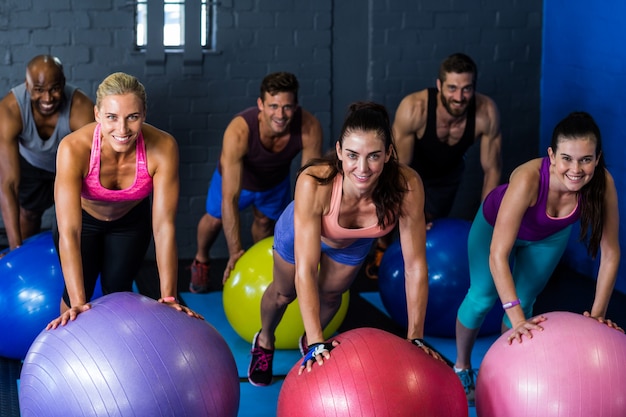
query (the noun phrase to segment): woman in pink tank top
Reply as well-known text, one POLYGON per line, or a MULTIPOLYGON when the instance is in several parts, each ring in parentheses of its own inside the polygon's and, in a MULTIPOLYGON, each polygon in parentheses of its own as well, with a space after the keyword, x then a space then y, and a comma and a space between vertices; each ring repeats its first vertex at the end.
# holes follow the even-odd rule
POLYGON ((413 169, 399 164, 393 142, 388 113, 382 105, 369 102, 351 104, 335 150, 324 158, 312 160, 301 169, 296 182, 294 202, 282 214, 276 225, 274 240, 274 280, 265 291, 261 303, 262 328, 254 338, 248 378, 253 385, 268 385, 272 379, 272 363, 274 347, 274 333, 288 304, 298 297, 305 330, 300 344, 304 358, 300 370, 311 370, 314 363, 322 365, 330 358, 335 342, 324 340, 323 329, 339 309, 342 295, 350 286, 361 267, 375 239, 390 232, 398 224, 405 266, 407 287, 408 328, 406 338, 434 357, 441 359, 439 354, 423 344, 423 335, 428 289, 428 282, 425 246, 424 192, 420 177, 413 169))
POLYGON ((179 188, 177 143, 171 135, 145 123, 146 111, 146 96, 144 86, 134 77, 124 73, 115 73, 105 78, 98 88, 96 105, 94 109, 96 122, 86 126, 65 137, 58 149, 55 195, 57 221, 53 231, 66 285, 61 305, 61 315, 46 327, 50 329, 65 324, 90 308, 89 302, 100 274, 103 294, 121 291, 132 291, 132 284, 140 268, 149 245, 152 231, 154 236, 159 279, 160 301, 192 316, 201 317, 177 302, 177 254, 175 238, 175 218, 179 188), (152 208, 149 200, 152 195, 152 208))

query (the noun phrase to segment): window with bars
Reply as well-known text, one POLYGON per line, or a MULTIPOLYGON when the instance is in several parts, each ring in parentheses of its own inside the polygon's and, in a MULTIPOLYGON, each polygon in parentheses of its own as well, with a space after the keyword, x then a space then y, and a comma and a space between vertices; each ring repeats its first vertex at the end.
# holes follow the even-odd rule
POLYGON ((136 47, 141 50, 145 50, 148 46, 148 42, 155 37, 149 37, 149 27, 152 28, 156 24, 162 25, 163 35, 162 46, 167 50, 184 50, 186 45, 199 43, 203 50, 215 50, 214 24, 216 2, 208 0, 137 0, 135 12, 136 47), (186 33, 199 34, 199 39, 186 39, 186 33), (190 22, 199 24, 200 28, 185 29, 190 22), (163 7, 162 14, 160 9, 150 13, 150 9, 154 7, 163 7), (198 11, 197 3, 201 3, 198 11), (194 15, 200 14, 199 19, 194 15), (192 15, 186 17, 186 13, 192 15), (162 22, 157 21, 162 18, 162 22))

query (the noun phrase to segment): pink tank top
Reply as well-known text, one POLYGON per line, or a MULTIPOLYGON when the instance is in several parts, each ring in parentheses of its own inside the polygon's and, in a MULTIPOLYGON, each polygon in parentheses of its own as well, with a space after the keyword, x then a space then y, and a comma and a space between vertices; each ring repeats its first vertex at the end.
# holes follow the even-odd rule
POLYGON ((100 182, 101 126, 99 123, 95 126, 90 161, 89 171, 83 181, 81 196, 87 200, 117 202, 142 200, 151 194, 153 187, 152 177, 148 173, 144 139, 141 130, 139 133, 136 142, 136 169, 135 180, 130 187, 122 190, 114 190, 103 187, 100 182))
POLYGON ((323 237, 335 240, 346 239, 369 238, 376 238, 381 237, 389 233, 395 227, 395 223, 387 225, 383 230, 377 223, 367 227, 351 229, 340 226, 338 220, 340 206, 342 194, 342 188, 343 176, 338 174, 333 181, 333 188, 331 194, 331 203, 329 212, 322 217, 321 228, 321 233, 323 237))

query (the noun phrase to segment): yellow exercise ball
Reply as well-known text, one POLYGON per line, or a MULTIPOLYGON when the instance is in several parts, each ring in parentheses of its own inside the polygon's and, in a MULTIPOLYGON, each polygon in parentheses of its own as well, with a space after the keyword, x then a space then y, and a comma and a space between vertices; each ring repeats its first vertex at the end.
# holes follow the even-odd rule
MULTIPOLYGON (((273 271, 273 258, 272 253, 273 235, 258 242, 245 252, 236 264, 223 289, 223 304, 226 317, 231 326, 240 337, 251 343, 254 336, 261 328, 260 306, 263 293, 272 281, 273 271)), ((298 338, 304 333, 304 329, 297 298, 287 308, 283 317, 275 332, 275 348, 280 349, 298 349, 298 338)), ((349 303, 349 290, 342 295, 341 305, 335 316, 324 330, 324 336, 327 340, 336 332, 345 318, 349 303)))

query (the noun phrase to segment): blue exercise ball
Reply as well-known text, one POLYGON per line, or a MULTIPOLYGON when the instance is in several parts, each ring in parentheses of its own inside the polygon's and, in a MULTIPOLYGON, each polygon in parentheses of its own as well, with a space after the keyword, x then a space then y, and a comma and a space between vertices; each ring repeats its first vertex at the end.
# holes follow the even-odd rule
MULTIPOLYGON (((5 254, 0 260, 0 334, 4 335, 0 340, 0 356, 13 359, 24 359, 30 346, 37 336, 46 325, 60 314, 60 303, 64 287, 64 281, 59 260, 52 237, 52 233, 47 231, 26 239, 20 247, 5 254)), ((102 295, 101 285, 96 285, 96 290, 92 300, 102 295)))
MULTIPOLYGON (((457 311, 467 292, 470 285, 467 243, 471 222, 461 219, 443 218, 434 221, 426 236, 426 255, 428 266, 429 294, 425 322, 425 334, 438 337, 455 337, 456 317, 457 311)), ((379 269, 379 291, 384 306, 394 322, 404 327, 408 326, 404 272, 404 264, 399 239, 388 247, 381 261, 379 269)), ((483 323, 479 336, 500 333, 503 312, 500 306, 496 304, 483 323)))

